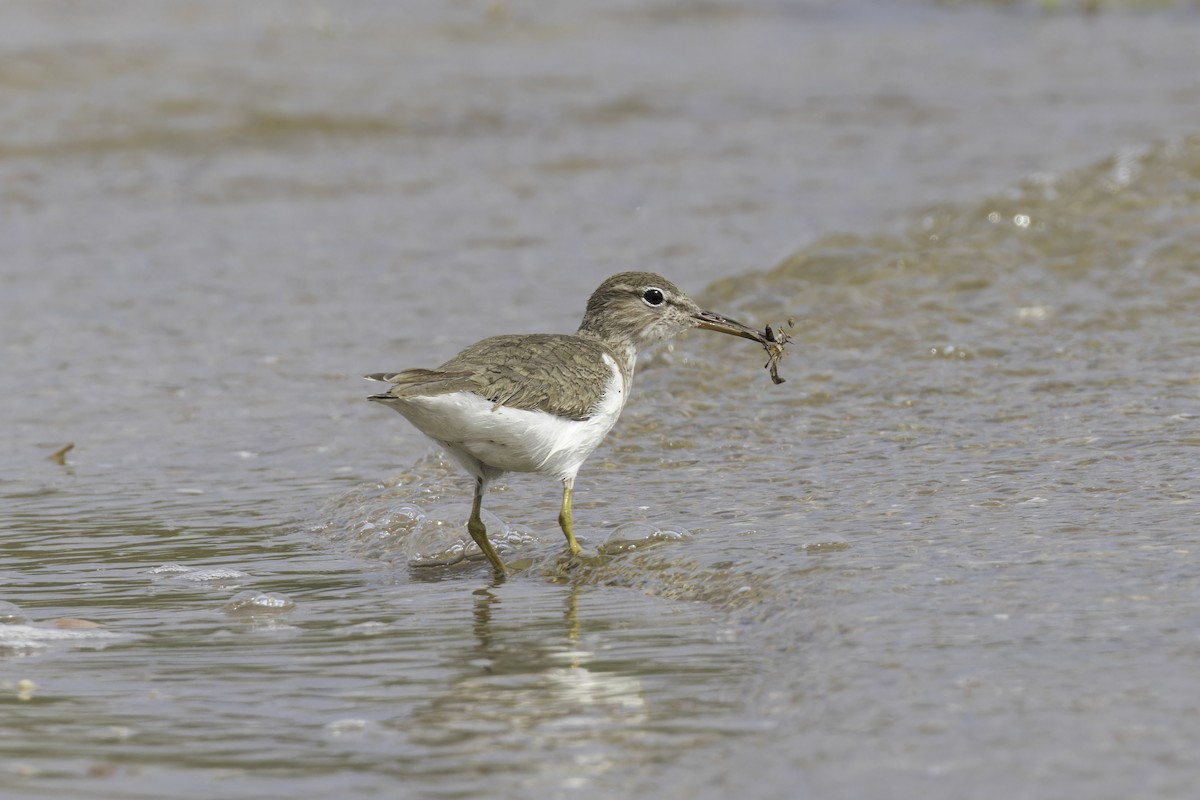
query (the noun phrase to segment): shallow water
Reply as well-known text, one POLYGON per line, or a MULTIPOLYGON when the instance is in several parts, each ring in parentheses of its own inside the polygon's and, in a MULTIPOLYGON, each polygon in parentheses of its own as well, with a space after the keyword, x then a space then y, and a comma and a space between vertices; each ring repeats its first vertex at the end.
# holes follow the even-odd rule
POLYGON ((1190 797, 1199 778, 1197 479, 1200 366, 1200 120, 1193 10, 1089 15, 910 3, 495 5, 355 6, 159 2, 106 8, 10 2, 0 36, 0 238, 3 456, 1 460, 0 788, 7 797, 583 796, 752 797, 1190 797), (499 585, 476 558, 458 559, 470 483, 397 416, 365 403, 360 373, 436 363, 488 333, 573 329, 589 291, 608 273, 639 266, 664 272, 712 309, 757 325, 797 320, 777 388, 752 344, 697 332, 643 355, 631 404, 576 483, 576 528, 595 557, 564 564, 555 485, 522 475, 503 482, 487 498, 493 532, 520 573, 499 585))

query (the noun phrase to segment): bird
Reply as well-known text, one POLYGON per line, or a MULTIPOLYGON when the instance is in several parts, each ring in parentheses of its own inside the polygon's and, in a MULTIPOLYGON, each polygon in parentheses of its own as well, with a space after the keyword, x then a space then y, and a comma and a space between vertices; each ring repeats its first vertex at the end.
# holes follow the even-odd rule
POLYGON ((630 396, 639 349, 697 327, 766 343, 762 333, 739 322, 701 308, 672 282, 652 272, 627 271, 610 276, 591 294, 578 330, 573 334, 530 334, 493 336, 472 344, 438 367, 368 374, 365 378, 390 384, 387 390, 367 398, 395 410, 425 435, 437 443, 474 478, 474 494, 467 530, 499 577, 509 573, 489 539, 480 512, 489 485, 506 472, 533 473, 557 478, 563 487, 558 522, 572 557, 582 552, 573 531, 572 498, 575 479, 582 465, 611 430, 630 396))

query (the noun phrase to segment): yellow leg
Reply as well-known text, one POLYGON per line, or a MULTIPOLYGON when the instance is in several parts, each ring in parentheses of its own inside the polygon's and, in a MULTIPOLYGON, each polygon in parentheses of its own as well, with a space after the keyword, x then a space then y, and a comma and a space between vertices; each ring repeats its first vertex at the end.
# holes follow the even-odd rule
POLYGON ((470 519, 467 524, 468 530, 472 538, 486 556, 498 575, 503 576, 507 575, 507 570, 495 550, 486 536, 486 528, 481 518, 481 507, 484 490, 483 480, 477 479, 475 492, 470 519))
POLYGON ((562 504, 559 516, 559 524, 567 540, 569 550, 572 555, 580 554, 581 549, 573 534, 572 513, 572 497, 573 479, 563 480, 563 489, 562 504))

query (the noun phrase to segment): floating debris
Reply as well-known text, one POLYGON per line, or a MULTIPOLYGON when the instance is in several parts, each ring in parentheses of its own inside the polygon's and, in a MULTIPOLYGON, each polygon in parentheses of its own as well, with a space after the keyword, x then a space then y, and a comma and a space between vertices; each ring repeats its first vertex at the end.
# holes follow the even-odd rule
POLYGON ((49 456, 49 459, 61 466, 67 466, 66 455, 75 448, 75 443, 72 442, 67 444, 59 449, 49 456))

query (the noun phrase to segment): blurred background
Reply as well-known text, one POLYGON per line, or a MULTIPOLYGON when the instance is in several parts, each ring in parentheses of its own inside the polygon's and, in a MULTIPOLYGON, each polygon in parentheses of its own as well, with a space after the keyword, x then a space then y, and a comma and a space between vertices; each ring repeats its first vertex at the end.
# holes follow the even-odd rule
POLYGON ((1191 2, 678 1, 241 3, 224 0, 6 1, 0 4, 0 485, 0 788, 6 797, 729 797, 1192 797, 1200 735, 1197 524, 1200 358, 1200 7, 1191 2), (697 332, 643 355, 631 403, 576 482, 576 525, 596 562, 565 565, 553 481, 512 475, 488 498, 492 535, 531 566, 503 585, 461 550, 471 483, 400 417, 366 403, 361 373, 435 365, 487 334, 575 330, 588 295, 605 276, 628 268, 661 271, 708 308, 758 326, 796 319, 780 386, 772 386, 754 346, 697 332))

